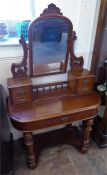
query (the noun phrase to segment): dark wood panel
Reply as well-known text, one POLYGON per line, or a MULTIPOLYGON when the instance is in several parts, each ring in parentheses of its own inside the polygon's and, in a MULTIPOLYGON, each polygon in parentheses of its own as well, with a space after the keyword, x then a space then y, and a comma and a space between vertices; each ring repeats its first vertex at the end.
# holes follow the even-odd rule
MULTIPOLYGON (((23 132, 24 140, 26 146, 27 154, 27 160, 29 168, 33 168, 36 166, 38 158, 38 151, 34 149, 34 143, 32 131, 40 129, 64 124, 68 126, 73 122, 85 120, 85 124, 82 136, 82 140, 81 145, 78 137, 76 140, 77 143, 80 148, 81 152, 86 153, 88 150, 90 135, 92 128, 94 118, 97 114, 98 108, 100 105, 100 99, 98 95, 93 91, 93 87, 94 75, 90 71, 83 69, 84 60, 82 56, 78 57, 75 56, 73 46, 76 39, 76 34, 73 30, 73 26, 71 21, 66 17, 63 16, 58 7, 54 4, 50 4, 47 9, 45 9, 41 16, 30 23, 28 30, 29 36, 28 43, 27 45, 22 35, 20 42, 22 44, 24 52, 23 60, 18 64, 13 63, 11 67, 13 78, 8 79, 8 87, 10 96, 8 102, 7 107, 11 122, 15 128, 23 132), (41 24, 41 21, 50 21, 51 18, 51 22, 55 24, 57 20, 62 31, 63 28, 65 35, 68 28, 67 42, 65 56, 65 61, 61 61, 59 65, 55 64, 49 65, 44 63, 44 65, 34 66, 33 57, 35 55, 33 52, 33 37, 37 23, 41 24), (35 78, 36 85, 32 80, 31 77, 34 78, 35 76, 50 75, 55 74, 64 73, 67 71, 67 75, 68 73, 67 81, 56 80, 52 81, 51 78, 53 76, 49 76, 50 82, 45 82, 46 77, 44 76, 42 77, 43 81, 39 80, 35 78), (70 70, 67 70, 68 58, 70 58, 70 70), (29 56, 29 61, 28 68, 29 72, 27 72, 27 59, 29 56), (65 24, 63 27, 62 22, 66 24, 69 27, 65 29, 65 24), (34 68, 36 72, 34 74, 34 68)), ((47 41, 47 38, 50 42, 50 36, 44 39, 47 41)), ((55 51, 53 57, 54 59, 55 51)), ((57 50, 60 52, 61 50, 57 50)), ((48 49, 47 55, 49 51, 48 49)))

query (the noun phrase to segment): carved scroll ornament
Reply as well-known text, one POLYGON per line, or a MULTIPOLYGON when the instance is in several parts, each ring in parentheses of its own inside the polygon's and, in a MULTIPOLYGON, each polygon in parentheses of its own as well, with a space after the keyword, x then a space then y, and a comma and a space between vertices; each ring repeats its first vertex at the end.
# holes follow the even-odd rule
MULTIPOLYGON (((75 55, 72 49, 73 49, 75 40, 77 39, 76 33, 77 32, 73 31, 72 36, 72 46, 73 46, 71 50, 70 48, 71 53, 70 51, 71 55, 70 59, 71 61, 71 68, 72 72, 78 71, 82 71, 83 69, 84 61, 83 56, 77 57, 75 55)), ((71 44, 71 43, 70 42, 70 44, 71 44)))
POLYGON ((40 15, 40 16, 52 14, 57 14, 62 15, 62 11, 61 13, 60 10, 57 6, 56 8, 56 5, 52 3, 48 5, 48 8, 44 9, 43 13, 40 15))
POLYGON ((27 62, 28 52, 28 48, 24 38, 22 34, 21 37, 21 39, 19 41, 21 45, 22 43, 24 55, 22 61, 18 63, 13 63, 11 67, 11 71, 14 79, 15 78, 25 76, 27 75, 27 62))

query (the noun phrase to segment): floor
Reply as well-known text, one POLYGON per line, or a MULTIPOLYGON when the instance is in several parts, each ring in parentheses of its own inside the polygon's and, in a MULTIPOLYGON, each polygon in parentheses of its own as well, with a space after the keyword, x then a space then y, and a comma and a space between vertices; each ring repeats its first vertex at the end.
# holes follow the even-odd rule
POLYGON ((91 140, 89 149, 88 154, 81 154, 70 145, 63 144, 56 146, 44 149, 43 151, 42 149, 37 167, 33 170, 29 170, 26 166, 26 159, 24 149, 22 146, 22 143, 20 143, 16 144, 15 149, 15 175, 107 175, 107 148, 104 148, 102 149, 97 146, 93 140, 91 140))

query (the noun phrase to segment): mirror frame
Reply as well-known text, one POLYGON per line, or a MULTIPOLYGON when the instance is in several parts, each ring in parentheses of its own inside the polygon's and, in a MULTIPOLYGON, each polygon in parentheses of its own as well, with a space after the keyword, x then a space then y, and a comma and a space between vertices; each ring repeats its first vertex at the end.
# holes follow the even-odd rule
POLYGON ((54 4, 52 3, 48 5, 48 8, 44 9, 43 13, 41 14, 39 18, 33 20, 30 24, 28 30, 28 45, 26 42, 22 33, 21 38, 19 41, 23 48, 23 58, 21 62, 17 63, 13 63, 11 67, 11 71, 13 76, 13 78, 23 77, 25 76, 29 76, 32 78, 38 76, 50 75, 54 74, 65 73, 67 70, 68 59, 70 58, 70 64, 72 73, 74 71, 82 71, 83 69, 84 60, 82 56, 78 57, 75 56, 73 49, 74 45, 74 41, 77 39, 75 31, 73 31, 73 26, 71 21, 67 17, 63 16, 59 8, 54 4), (55 18, 64 20, 68 25, 68 30, 67 47, 65 62, 64 69, 65 70, 61 71, 51 72, 47 74, 41 74, 43 73, 36 75, 38 74, 34 75, 33 72, 33 67, 32 50, 32 30, 33 26, 35 23, 44 19, 48 19, 51 18, 55 18), (28 56, 29 58, 29 65, 28 62, 28 56))
MULTIPOLYGON (((70 50, 74 49, 71 47, 70 49, 70 46, 73 46, 73 40, 72 42, 73 34, 73 27, 72 23, 67 17, 63 16, 61 12, 59 10, 59 12, 57 11, 56 13, 55 9, 54 9, 54 13, 50 14, 49 14, 48 10, 49 12, 49 8, 50 4, 48 7, 48 9, 46 9, 43 11, 47 10, 47 13, 42 12, 44 13, 42 14, 41 15, 41 16, 36 19, 33 20, 30 24, 28 30, 28 35, 29 51, 29 63, 30 73, 30 77, 34 77, 39 76, 49 75, 56 74, 65 73, 67 69, 68 60, 70 52, 70 50), (46 73, 35 74, 33 72, 33 52, 32 54, 33 50, 32 52, 33 45, 32 38, 33 40, 32 32, 33 34, 32 30, 33 32, 33 26, 40 21, 48 19, 52 19, 53 18, 59 19, 64 21, 65 21, 65 22, 68 26, 67 44, 67 47, 65 55, 65 60, 63 70, 50 72, 46 73)), ((55 6, 54 8, 57 8, 59 9, 59 8, 55 6)), ((51 5, 53 5, 52 3, 51 5)), ((60 67, 59 68, 60 70, 60 67)))

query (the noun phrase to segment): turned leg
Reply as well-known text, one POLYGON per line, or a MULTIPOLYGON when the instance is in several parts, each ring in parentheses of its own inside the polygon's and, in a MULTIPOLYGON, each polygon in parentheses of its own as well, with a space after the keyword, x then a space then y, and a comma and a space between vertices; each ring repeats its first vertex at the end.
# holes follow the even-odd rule
POLYGON ((90 120, 85 121, 85 125, 86 125, 84 130, 83 141, 81 151, 84 153, 86 153, 88 150, 90 138, 90 134, 92 129, 93 121, 93 119, 88 119, 90 120))
POLYGON ((34 167, 35 169, 36 164, 34 150, 34 146, 32 132, 25 132, 23 133, 25 145, 27 150, 27 157, 28 167, 33 169, 34 167))

